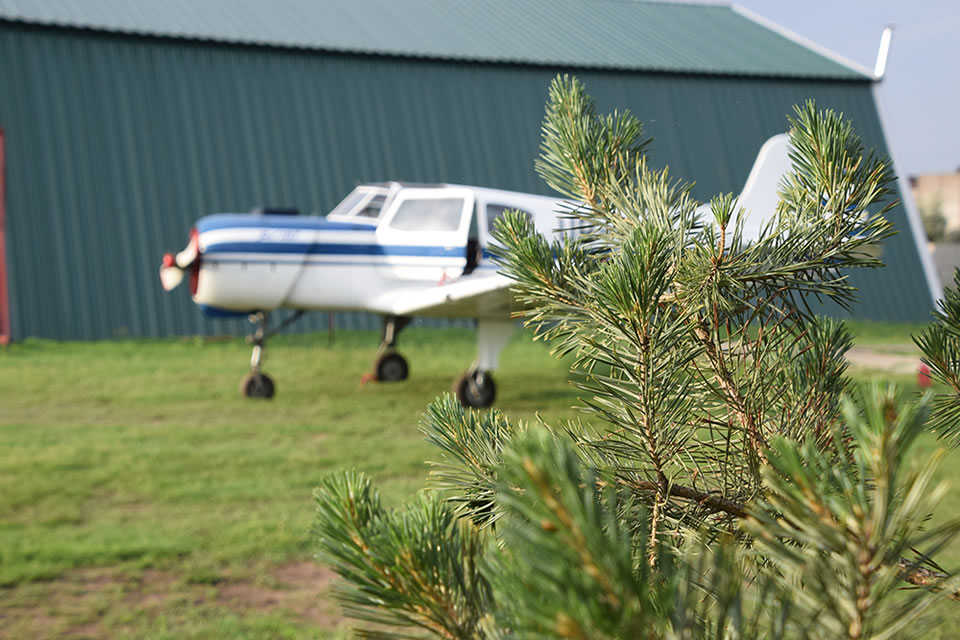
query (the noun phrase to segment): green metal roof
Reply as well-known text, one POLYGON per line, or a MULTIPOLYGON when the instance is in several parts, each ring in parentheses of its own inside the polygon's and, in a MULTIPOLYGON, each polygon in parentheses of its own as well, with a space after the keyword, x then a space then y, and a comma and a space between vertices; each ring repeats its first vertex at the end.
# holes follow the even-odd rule
POLYGON ((737 7, 629 0, 163 0, 0 0, 0 20, 102 31, 277 47, 455 60, 684 73, 871 80, 869 71, 809 44, 737 7))

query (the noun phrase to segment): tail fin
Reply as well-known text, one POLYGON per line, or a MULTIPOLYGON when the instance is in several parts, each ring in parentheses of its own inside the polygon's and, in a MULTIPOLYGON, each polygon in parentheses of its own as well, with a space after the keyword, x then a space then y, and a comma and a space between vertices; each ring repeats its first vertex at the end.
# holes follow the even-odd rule
POLYGON ((778 134, 767 140, 762 146, 738 199, 738 206, 746 209, 749 214, 744 220, 743 237, 745 241, 752 242, 758 238, 762 226, 775 215, 779 197, 777 193, 782 176, 791 169, 789 138, 787 134, 778 134))

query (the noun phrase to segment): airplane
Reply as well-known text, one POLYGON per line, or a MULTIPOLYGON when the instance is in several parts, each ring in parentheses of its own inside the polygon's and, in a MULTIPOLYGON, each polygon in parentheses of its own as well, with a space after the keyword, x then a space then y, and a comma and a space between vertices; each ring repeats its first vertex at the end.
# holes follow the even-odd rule
POLYGON ((191 297, 209 317, 247 315, 255 326, 250 371, 240 385, 246 397, 269 398, 275 393, 274 381, 260 370, 266 341, 309 310, 346 310, 375 312, 384 318, 381 344, 373 369, 374 380, 385 382, 407 379, 409 364, 396 350, 398 336, 414 315, 477 319, 477 360, 456 382, 455 391, 465 407, 488 407, 497 395, 492 373, 497 368, 500 352, 515 329, 511 314, 515 307, 509 292, 510 280, 497 272, 487 249, 494 222, 507 209, 526 211, 540 233, 553 234, 561 199, 486 188, 455 185, 428 185, 391 182, 358 185, 328 216, 300 216, 289 210, 260 210, 245 214, 215 214, 199 219, 191 230, 188 246, 178 254, 165 254, 160 276, 165 290, 173 289, 187 276, 191 297), (294 312, 276 328, 268 329, 269 314, 283 307, 294 312))
MULTIPOLYGON (((499 363, 499 355, 515 328, 512 313, 518 309, 509 291, 512 282, 497 270, 488 249, 494 222, 506 210, 516 209, 526 213, 538 231, 549 238, 562 236, 571 221, 561 216, 576 204, 562 199, 481 187, 446 184, 431 185, 392 182, 360 184, 327 216, 301 216, 288 209, 257 209, 248 214, 214 214, 199 219, 191 230, 187 247, 177 254, 164 254, 160 275, 163 288, 170 291, 186 278, 193 301, 210 317, 247 316, 255 327, 249 340, 253 345, 250 370, 241 383, 241 394, 253 398, 271 398, 276 390, 273 380, 260 370, 267 341, 309 310, 369 311, 384 317, 381 343, 373 369, 373 378, 384 383, 408 378, 409 365, 396 349, 398 335, 414 316, 476 319, 477 360, 457 379, 454 389, 463 406, 481 408, 491 406, 497 394, 493 374, 499 363), (270 314, 282 308, 293 312, 277 326, 269 329, 270 314)), ((758 212, 775 212, 779 179, 790 168, 788 136, 781 134, 765 142, 738 201, 741 207, 758 212)), ((749 217, 744 237, 758 235, 762 218, 749 217)))

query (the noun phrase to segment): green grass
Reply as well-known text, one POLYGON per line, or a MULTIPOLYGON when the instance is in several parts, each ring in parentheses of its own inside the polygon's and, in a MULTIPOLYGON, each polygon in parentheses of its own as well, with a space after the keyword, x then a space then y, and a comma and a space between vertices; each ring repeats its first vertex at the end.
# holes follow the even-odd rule
POLYGON ((883 323, 866 320, 846 320, 846 324, 854 338, 857 345, 862 346, 881 347, 886 345, 915 348, 911 336, 918 334, 927 325, 908 323, 883 323))
MULTIPOLYGON (((330 595, 330 573, 312 561, 312 489, 327 472, 351 467, 373 474, 387 502, 397 504, 423 486, 428 469, 423 462, 438 456, 419 434, 418 420, 426 404, 451 385, 475 354, 472 331, 411 329, 403 334, 400 346, 411 365, 411 379, 399 384, 360 384, 376 350, 376 334, 340 332, 331 346, 325 334, 283 337, 271 342, 264 368, 277 380, 277 397, 270 402, 241 399, 236 388, 248 364, 249 348, 242 340, 122 341, 95 343, 23 342, 0 352, 0 638, 44 637, 263 638, 338 636, 346 628, 330 595)), ((547 348, 521 333, 505 349, 498 375, 498 406, 513 418, 532 419, 539 413, 548 423, 571 416, 577 393, 567 383, 567 366, 548 355, 547 348)), ((905 344, 912 328, 858 325, 861 344, 905 344)), ((953 451, 940 469, 942 478, 956 479, 960 457, 953 451)), ((956 513, 960 506, 960 487, 945 500, 943 513, 956 513)), ((930 437, 922 443, 918 458, 938 446, 930 437)), ((960 565, 960 554, 948 549, 947 565, 960 565)), ((893 376, 908 387, 915 384, 914 376, 893 376)))
MULTIPOLYGON (((54 636, 95 624, 93 635, 143 635, 198 636, 281 636, 337 626, 336 608, 322 595, 327 584, 294 584, 296 593, 281 593, 283 601, 310 596, 314 605, 307 616, 331 618, 330 624, 314 623, 300 615, 275 612, 249 594, 233 608, 216 595, 218 584, 282 591, 286 583, 276 572, 311 561, 312 490, 327 472, 354 467, 374 475, 388 503, 404 500, 423 485, 427 470, 424 461, 437 456, 421 437, 417 422, 427 403, 447 389, 474 357, 472 332, 464 330, 409 330, 399 344, 411 363, 411 380, 397 384, 360 384, 376 350, 376 334, 340 332, 331 346, 324 335, 282 337, 270 343, 264 368, 277 380, 277 397, 270 402, 240 398, 237 388, 249 360, 249 348, 241 339, 225 342, 183 341, 75 343, 28 341, 0 351, 0 632, 0 637, 54 636), (80 605, 66 592, 78 571, 103 570, 80 605), (166 591, 153 598, 171 604, 153 608, 138 603, 141 592, 159 588, 161 582, 166 591), (176 606, 177 592, 187 593, 201 604, 176 606), (35 604, 47 601, 64 605, 40 615, 35 604), (117 617, 125 602, 144 614, 117 617), (51 618, 35 629, 27 616, 51 618)), ((567 414, 576 397, 566 382, 566 367, 549 356, 545 346, 520 335, 504 351, 498 382, 498 405, 515 417, 533 418, 539 410, 548 421, 567 414)))

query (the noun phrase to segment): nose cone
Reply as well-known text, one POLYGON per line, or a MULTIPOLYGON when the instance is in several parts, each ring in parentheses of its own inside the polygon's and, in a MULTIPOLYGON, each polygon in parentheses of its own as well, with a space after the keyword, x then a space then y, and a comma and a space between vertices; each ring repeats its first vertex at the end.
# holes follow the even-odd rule
POLYGON ((164 263, 161 267, 159 273, 162 287, 166 291, 170 291, 177 287, 182 282, 184 275, 184 271, 173 265, 168 265, 165 259, 164 263))
POLYGON ((182 282, 187 269, 191 269, 191 295, 195 294, 196 289, 194 280, 198 277, 199 265, 199 240, 197 231, 194 227, 190 234, 190 239, 186 248, 175 255, 168 252, 163 255, 160 270, 161 286, 167 291, 174 289, 182 282))

